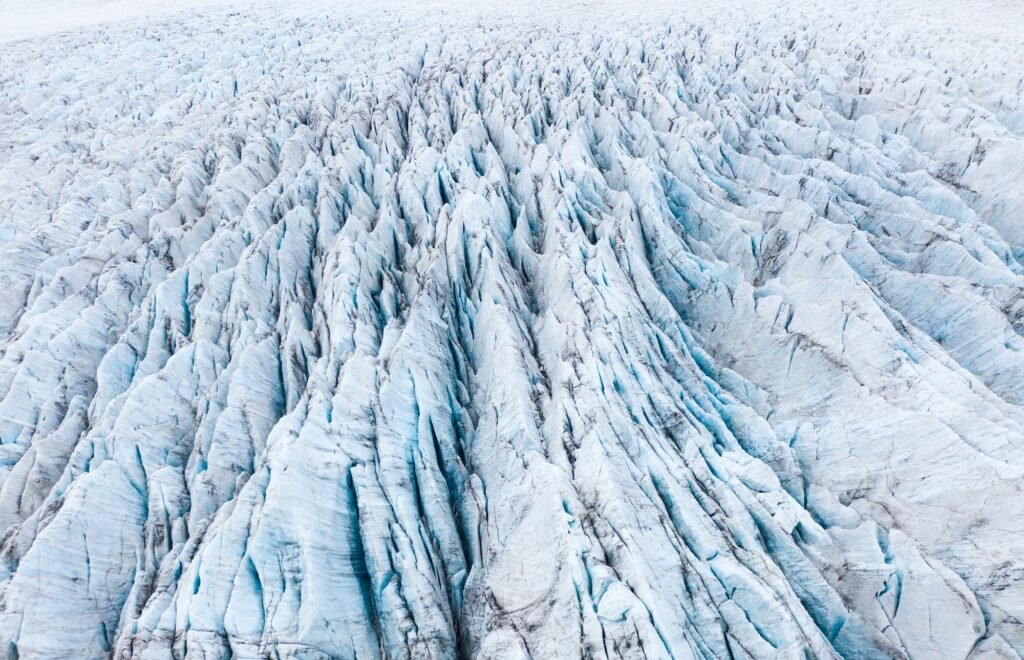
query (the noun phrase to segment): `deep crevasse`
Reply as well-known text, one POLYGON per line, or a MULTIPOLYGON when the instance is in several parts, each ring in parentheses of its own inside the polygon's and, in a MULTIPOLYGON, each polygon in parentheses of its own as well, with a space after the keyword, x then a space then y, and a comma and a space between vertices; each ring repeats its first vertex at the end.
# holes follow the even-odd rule
POLYGON ((879 29, 883 6, 824 6, 690 14, 668 4, 642 10, 524 7, 503 10, 359 9, 323 5, 206 12, 12 44, 0 51, 0 529, 0 633, 8 657, 833 657, 1014 657, 1024 646, 1022 447, 1024 188, 1021 40, 998 34, 985 41, 923 29, 906 16, 879 29))

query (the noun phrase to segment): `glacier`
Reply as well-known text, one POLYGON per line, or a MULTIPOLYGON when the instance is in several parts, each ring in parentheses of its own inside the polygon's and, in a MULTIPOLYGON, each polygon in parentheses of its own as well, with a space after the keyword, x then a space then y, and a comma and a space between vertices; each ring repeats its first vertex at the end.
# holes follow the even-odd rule
POLYGON ((765 2, 499 3, 319 0, 302 3, 147 5, 64 3, 13 3, 0 34, 0 651, 6 658, 1019 658, 1024 651, 1024 24, 1012 1, 765 2))

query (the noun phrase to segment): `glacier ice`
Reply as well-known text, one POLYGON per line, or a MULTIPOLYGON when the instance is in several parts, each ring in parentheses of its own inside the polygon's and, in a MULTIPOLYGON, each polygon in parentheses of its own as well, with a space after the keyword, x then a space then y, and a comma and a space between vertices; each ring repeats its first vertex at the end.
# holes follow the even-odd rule
POLYGON ((1013 8, 979 0, 925 10, 912 2, 691 4, 447 5, 365 7, 321 2, 194 8, 0 44, 0 648, 7 658, 572 658, 1019 658, 1024 641, 1024 101, 1024 43, 1013 8))

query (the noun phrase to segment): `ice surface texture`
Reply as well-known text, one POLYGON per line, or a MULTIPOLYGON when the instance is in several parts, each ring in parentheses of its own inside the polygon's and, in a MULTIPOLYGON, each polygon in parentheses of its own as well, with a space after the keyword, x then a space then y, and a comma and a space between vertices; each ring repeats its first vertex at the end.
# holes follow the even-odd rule
POLYGON ((0 54, 0 654, 23 658, 578 658, 1015 658, 1024 648, 1024 77, 1022 39, 1004 28, 945 30, 968 13, 921 16, 896 3, 833 6, 828 2, 726 13, 671 7, 352 7, 319 3, 196 12, 8 44, 0 54))

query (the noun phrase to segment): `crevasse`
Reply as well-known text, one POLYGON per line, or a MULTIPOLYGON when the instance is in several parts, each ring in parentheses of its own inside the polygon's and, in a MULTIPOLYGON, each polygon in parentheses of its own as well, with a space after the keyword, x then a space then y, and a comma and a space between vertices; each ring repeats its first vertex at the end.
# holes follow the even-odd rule
POLYGON ((1020 38, 941 34, 937 16, 884 20, 884 5, 750 7, 748 15, 655 7, 357 8, 316 4, 199 12, 18 42, 0 48, 0 634, 7 657, 602 658, 1016 658, 1023 647, 1024 443, 1024 159, 1020 38))

